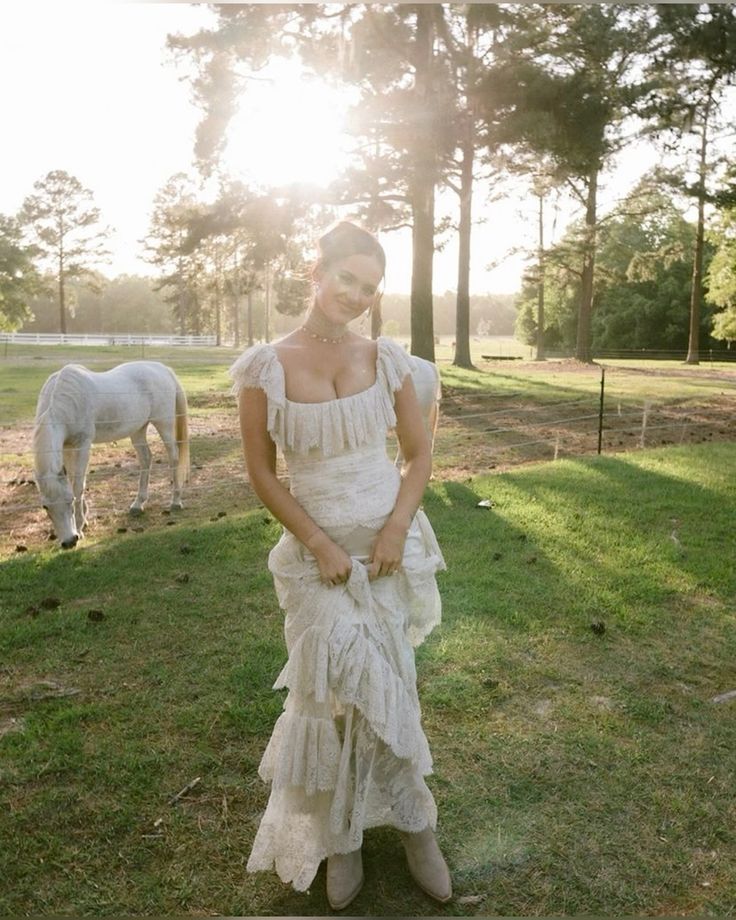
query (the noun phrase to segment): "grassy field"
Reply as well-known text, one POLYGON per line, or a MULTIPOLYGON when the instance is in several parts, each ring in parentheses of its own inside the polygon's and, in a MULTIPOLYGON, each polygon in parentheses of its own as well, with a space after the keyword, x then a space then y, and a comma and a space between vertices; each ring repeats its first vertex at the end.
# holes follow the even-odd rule
MULTIPOLYGON (((435 472, 438 479, 461 481, 474 474, 516 467, 520 463, 586 455, 597 451, 601 367, 568 361, 530 362, 480 362, 477 371, 461 370, 439 360, 443 378, 442 420, 436 439, 435 472)), ((604 454, 645 447, 736 439, 736 365, 686 367, 676 362, 660 362, 654 367, 619 362, 607 363, 602 440, 604 454)), ((37 547, 47 539, 49 528, 32 483, 31 435, 36 396, 45 378, 66 361, 79 361, 99 370, 138 355, 138 348, 10 346, 0 365, 0 556, 12 554, 17 546, 37 547)), ((236 354, 232 349, 145 348, 145 356, 172 364, 189 396, 193 473, 186 497, 188 515, 206 518, 226 508, 253 506, 253 498, 243 480, 239 433, 226 370, 236 354)), ((138 462, 128 440, 93 448, 88 485, 92 511, 89 539, 107 539, 129 523, 126 511, 135 490, 138 462)), ((166 463, 161 444, 155 436, 150 439, 155 461, 151 487, 151 513, 134 527, 146 529, 171 523, 159 514, 167 499, 166 463)), ((487 340, 472 344, 485 353, 512 347, 507 341, 487 340)))
MULTIPOLYGON (((559 367, 555 373, 491 366, 477 373, 446 370, 447 412, 437 443, 437 473, 424 502, 449 562, 440 579, 445 622, 418 652, 419 690, 436 769, 430 783, 440 808, 439 834, 453 871, 457 897, 443 908, 425 898, 408 877, 397 835, 383 828, 365 835, 366 887, 350 909, 355 916, 736 914, 736 810, 733 793, 736 700, 712 701, 736 687, 735 443, 684 444, 597 457, 581 456, 484 475, 482 462, 462 469, 464 431, 481 441, 484 433, 449 411, 453 399, 466 407, 474 400, 558 405, 597 385, 595 374, 559 367)), ((149 914, 314 916, 328 914, 322 869, 310 893, 298 896, 269 874, 246 876, 244 865, 268 793, 255 771, 284 697, 269 689, 284 661, 281 617, 264 560, 280 529, 235 480, 220 479, 215 492, 202 488, 172 525, 152 507, 138 529, 116 533, 123 513, 100 520, 80 549, 63 554, 37 539, 25 554, 9 554, 0 568, 0 813, 0 914, 81 915, 149 914), (173 804, 170 799, 198 778, 194 786, 173 804)), ((236 459, 235 434, 216 425, 227 411, 224 365, 218 354, 174 365, 190 391, 201 466, 236 459)), ((29 392, 51 371, 29 360, 34 376, 14 378, 23 423, 28 423, 29 392)), ((684 383, 705 388, 698 401, 705 404, 715 382, 704 373, 684 383)), ((662 396, 674 400, 682 379, 672 373, 662 396)), ((115 472, 94 487, 100 501, 115 472)), ((718 383, 730 398, 734 380, 718 383)))

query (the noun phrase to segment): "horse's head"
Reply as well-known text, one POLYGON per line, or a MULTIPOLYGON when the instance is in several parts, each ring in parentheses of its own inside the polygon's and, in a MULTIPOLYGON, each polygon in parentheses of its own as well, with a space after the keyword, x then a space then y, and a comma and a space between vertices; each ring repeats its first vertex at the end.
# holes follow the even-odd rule
POLYGON ((57 538, 64 549, 74 548, 80 537, 76 525, 72 489, 66 475, 66 471, 62 468, 59 472, 36 475, 36 481, 42 498, 43 506, 50 518, 57 538))

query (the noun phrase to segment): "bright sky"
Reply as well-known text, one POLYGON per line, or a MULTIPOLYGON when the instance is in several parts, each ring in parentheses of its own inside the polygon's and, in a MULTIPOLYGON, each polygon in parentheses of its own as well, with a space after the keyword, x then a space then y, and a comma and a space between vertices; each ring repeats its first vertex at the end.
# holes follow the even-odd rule
MULTIPOLYGON (((189 102, 189 91, 165 46, 167 32, 191 33, 215 20, 207 7, 182 3, 104 2, 18 2, 0 5, 0 83, 3 87, 3 119, 6 129, 0 178, 0 213, 13 214, 37 180, 55 168, 66 170, 92 190, 105 222, 116 229, 109 246, 115 255, 106 273, 150 273, 151 267, 141 260, 138 241, 146 234, 154 195, 174 172, 191 170, 194 132, 200 112, 189 102)), ((234 170, 241 167, 245 176, 263 184, 300 178, 323 183, 339 168, 342 142, 337 119, 347 100, 329 95, 281 69, 275 81, 257 83, 247 106, 233 124, 227 164, 234 170)), ((519 255, 504 259, 504 252, 515 246, 534 246, 536 204, 532 198, 487 203, 477 195, 474 216, 487 218, 474 232, 471 284, 472 293, 514 291, 518 286, 524 259, 519 255), (485 266, 500 259, 502 263, 490 273, 485 266)), ((411 256, 409 233, 385 235, 388 260, 386 291, 409 292, 411 256)), ((452 241, 435 258, 435 291, 455 290, 457 248, 452 241)), ((640 154, 631 154, 628 171, 642 172, 650 163, 640 154)))

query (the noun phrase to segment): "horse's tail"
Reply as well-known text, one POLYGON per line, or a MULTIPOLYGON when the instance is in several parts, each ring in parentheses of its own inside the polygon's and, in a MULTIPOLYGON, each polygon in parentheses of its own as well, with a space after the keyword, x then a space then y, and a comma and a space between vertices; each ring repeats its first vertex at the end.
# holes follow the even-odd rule
POLYGON ((178 451, 177 475, 181 485, 189 479, 190 471, 190 458, 187 397, 179 380, 175 377, 176 388, 175 405, 175 435, 178 451))

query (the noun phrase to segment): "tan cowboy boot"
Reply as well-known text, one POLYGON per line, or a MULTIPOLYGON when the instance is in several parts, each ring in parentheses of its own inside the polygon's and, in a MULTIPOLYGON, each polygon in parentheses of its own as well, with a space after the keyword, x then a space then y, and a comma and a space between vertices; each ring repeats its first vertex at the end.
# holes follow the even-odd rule
POLYGON ((328 857, 327 866, 327 897, 331 907, 336 910, 342 909, 352 902, 362 888, 364 879, 362 863, 361 850, 359 849, 347 854, 333 854, 328 857))
POLYGON ((452 889, 450 873, 431 828, 427 827, 419 833, 400 833, 405 850, 409 869, 414 879, 422 890, 432 898, 442 903, 449 901, 452 897, 452 889))

